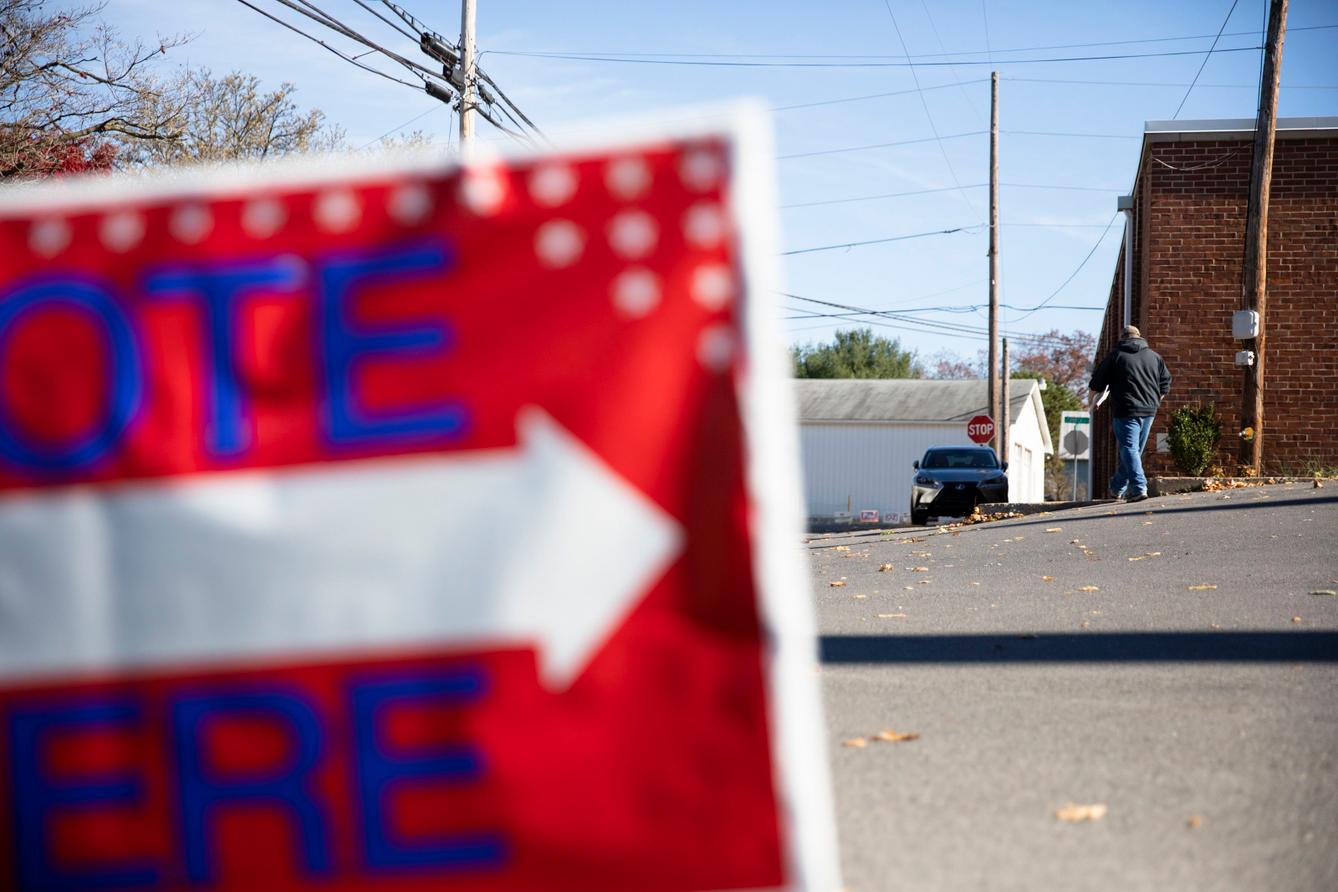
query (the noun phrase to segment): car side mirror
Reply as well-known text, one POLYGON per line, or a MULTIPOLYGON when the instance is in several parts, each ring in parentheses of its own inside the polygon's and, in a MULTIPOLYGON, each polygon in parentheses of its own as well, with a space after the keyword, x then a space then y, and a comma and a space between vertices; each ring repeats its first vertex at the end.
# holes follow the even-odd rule
POLYGON ((1008 469, 1009 463, 1005 461, 1001 463, 1001 469, 1006 471, 1008 469))
POLYGON ((917 470, 920 468, 920 464, 919 460, 915 460, 914 462, 913 460, 913 468, 917 470))

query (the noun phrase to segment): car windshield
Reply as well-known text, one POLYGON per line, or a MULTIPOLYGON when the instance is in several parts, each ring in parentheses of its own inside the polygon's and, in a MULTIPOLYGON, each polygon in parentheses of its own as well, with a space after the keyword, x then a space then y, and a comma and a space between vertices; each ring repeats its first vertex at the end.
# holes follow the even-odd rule
POLYGON ((926 455, 921 467, 932 469, 988 469, 998 467, 996 457, 990 449, 948 449, 929 451, 926 455))

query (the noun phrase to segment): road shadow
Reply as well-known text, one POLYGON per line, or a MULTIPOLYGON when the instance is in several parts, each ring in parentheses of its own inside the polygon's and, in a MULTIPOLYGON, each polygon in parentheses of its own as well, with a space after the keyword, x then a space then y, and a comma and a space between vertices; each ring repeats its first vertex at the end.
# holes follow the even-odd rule
POLYGON ((820 653, 823 664, 954 664, 1194 662, 1338 662, 1338 632, 1314 631, 1280 632, 1145 632, 875 636, 871 635, 826 635, 820 637, 820 653))

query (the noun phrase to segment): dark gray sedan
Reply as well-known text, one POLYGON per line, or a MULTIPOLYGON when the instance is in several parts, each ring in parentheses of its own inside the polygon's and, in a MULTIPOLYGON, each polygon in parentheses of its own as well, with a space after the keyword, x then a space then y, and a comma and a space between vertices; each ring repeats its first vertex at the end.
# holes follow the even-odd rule
POLYGON ((1006 502, 1008 498, 1007 462, 1000 463, 992 449, 984 446, 940 446, 928 448, 921 460, 914 463, 916 471, 912 489, 911 510, 912 523, 919 525, 927 523, 930 517, 948 517, 969 516, 978 503, 1006 502))

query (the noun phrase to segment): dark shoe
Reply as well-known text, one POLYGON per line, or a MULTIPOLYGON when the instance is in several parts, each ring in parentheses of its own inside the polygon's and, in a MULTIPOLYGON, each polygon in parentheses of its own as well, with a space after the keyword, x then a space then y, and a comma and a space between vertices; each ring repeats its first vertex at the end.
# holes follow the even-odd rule
POLYGON ((1131 503, 1145 501, 1143 500, 1149 499, 1147 493, 1135 493, 1135 494, 1128 496, 1125 501, 1131 503))

